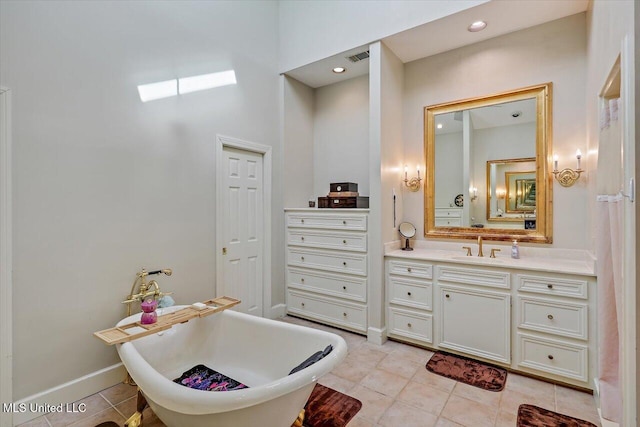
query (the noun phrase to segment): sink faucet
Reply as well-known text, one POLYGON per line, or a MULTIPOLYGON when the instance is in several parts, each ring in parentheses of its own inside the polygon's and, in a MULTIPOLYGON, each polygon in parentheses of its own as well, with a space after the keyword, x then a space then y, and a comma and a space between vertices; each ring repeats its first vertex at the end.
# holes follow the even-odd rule
POLYGON ((480 234, 477 239, 478 245, 478 257, 483 257, 483 246, 482 237, 480 234))
POLYGON ((130 293, 125 301, 122 301, 123 304, 127 304, 127 316, 131 315, 131 304, 135 302, 141 302, 150 297, 156 298, 172 294, 171 292, 167 293, 162 293, 156 280, 152 280, 148 283, 144 280, 148 275, 163 274, 169 276, 173 273, 171 269, 165 269, 147 272, 144 268, 136 274, 136 278, 132 285, 130 293), (135 288, 139 282, 138 292, 134 294, 135 288))

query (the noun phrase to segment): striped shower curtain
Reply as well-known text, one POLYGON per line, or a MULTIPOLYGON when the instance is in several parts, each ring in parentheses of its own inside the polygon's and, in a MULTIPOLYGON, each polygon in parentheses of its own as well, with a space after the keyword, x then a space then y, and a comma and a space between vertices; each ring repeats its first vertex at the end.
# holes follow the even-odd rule
POLYGON ((624 199, 620 194, 622 183, 622 148, 621 131, 618 111, 619 99, 603 100, 601 111, 597 183, 597 210, 596 214, 597 228, 596 240, 598 305, 598 355, 600 402, 602 417, 620 423, 622 412, 622 397, 620 379, 621 332, 622 318, 623 253, 624 199))

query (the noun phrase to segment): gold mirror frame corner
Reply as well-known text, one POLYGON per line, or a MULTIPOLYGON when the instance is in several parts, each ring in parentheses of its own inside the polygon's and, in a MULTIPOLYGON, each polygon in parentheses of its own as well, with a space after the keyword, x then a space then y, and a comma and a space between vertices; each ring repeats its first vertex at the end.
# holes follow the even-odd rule
POLYGON ((549 244, 553 242, 553 183, 551 174, 552 154, 552 82, 541 84, 491 95, 433 105, 424 107, 424 125, 425 163, 428 169, 425 175, 424 198, 425 205, 424 214, 424 238, 451 239, 474 239, 481 235, 486 240, 506 241, 517 240, 521 242, 542 243, 549 244), (536 185, 537 189, 536 212, 536 230, 462 227, 435 227, 435 126, 434 115, 439 114, 531 98, 536 98, 536 185))

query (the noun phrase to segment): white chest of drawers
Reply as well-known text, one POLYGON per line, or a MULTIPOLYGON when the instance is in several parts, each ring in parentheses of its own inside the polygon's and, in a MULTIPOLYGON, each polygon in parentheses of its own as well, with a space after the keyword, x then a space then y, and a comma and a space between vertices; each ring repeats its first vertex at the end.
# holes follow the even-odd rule
POLYGON ((367 233, 368 210, 358 209, 335 209, 330 210, 308 209, 286 209, 286 290, 287 310, 289 314, 332 325, 359 333, 367 333, 367 291, 369 262, 367 233))
POLYGON ((462 208, 435 208, 435 227, 455 227, 462 226, 462 208))

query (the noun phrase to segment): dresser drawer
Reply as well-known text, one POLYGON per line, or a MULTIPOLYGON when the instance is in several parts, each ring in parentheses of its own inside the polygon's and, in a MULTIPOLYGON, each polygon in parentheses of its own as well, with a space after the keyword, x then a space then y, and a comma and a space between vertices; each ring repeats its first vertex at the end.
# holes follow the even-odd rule
POLYGON ((586 304, 571 303, 567 303, 543 299, 519 297, 519 327, 521 328, 544 332, 567 337, 586 340, 588 337, 588 308, 586 304))
POLYGON ((389 269, 388 270, 390 274, 395 274, 410 277, 432 279, 432 272, 433 268, 431 264, 427 264, 408 261, 390 260, 388 265, 389 269))
POLYGON ((458 208, 435 208, 434 212, 436 218, 461 218, 462 216, 462 209, 458 208))
POLYGON ((349 329, 361 332, 366 333, 367 317, 367 310, 366 306, 357 304, 300 292, 288 290, 287 309, 289 313, 329 323, 349 329))
POLYGON ((355 214, 324 215, 316 213, 291 213, 287 215, 287 227, 301 227, 317 229, 331 229, 346 230, 367 231, 367 215, 355 214))
POLYGON ((335 231, 312 230, 291 228, 287 230, 287 244, 291 245, 311 247, 330 249, 366 252, 367 248, 367 234, 359 232, 335 231))
POLYGON ((334 274, 310 269, 294 268, 289 267, 287 271, 288 276, 287 285, 291 288, 295 288, 324 294, 336 297, 345 298, 361 302, 366 302, 367 286, 367 279, 348 275, 334 274))
POLYGON ((367 258, 366 254, 328 251, 287 247, 287 256, 288 264, 294 266, 304 267, 365 276, 367 275, 367 258))
POLYGON ((565 377, 582 381, 588 381, 588 350, 586 346, 578 345, 561 341, 549 340, 523 334, 518 334, 519 350, 519 359, 518 366, 538 370, 565 377))
POLYGON ((438 282, 446 282, 473 285, 506 289, 510 289, 510 273, 494 269, 489 270, 442 266, 438 266, 438 282))
POLYGON ((584 299, 588 299, 588 284, 586 280, 564 279, 566 278, 539 276, 520 274, 516 278, 519 291, 529 292, 550 295, 570 297, 584 299))
POLYGON ((458 227, 462 226, 462 219, 460 218, 451 218, 443 217, 445 218, 436 217, 435 220, 435 227, 458 227))
POLYGON ((399 309, 394 307, 389 307, 388 316, 388 334, 411 338, 422 342, 433 343, 433 336, 432 315, 421 313, 408 310, 399 309))
POLYGON ((413 280, 402 277, 392 277, 389 278, 389 302, 391 303, 432 311, 432 285, 430 282, 413 280))

